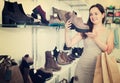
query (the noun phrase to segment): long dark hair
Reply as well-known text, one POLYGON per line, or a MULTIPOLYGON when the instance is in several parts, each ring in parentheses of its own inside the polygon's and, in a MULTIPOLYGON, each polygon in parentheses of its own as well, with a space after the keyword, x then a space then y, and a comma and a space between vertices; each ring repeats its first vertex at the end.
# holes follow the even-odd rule
MULTIPOLYGON (((97 7, 98 9, 102 14, 105 13, 104 7, 100 4, 94 4, 96 5, 92 5, 89 9, 89 13, 90 11, 93 7, 97 7)), ((87 25, 88 25, 90 30, 88 31, 92 32, 93 28, 93 24, 90 19, 90 13, 89 15, 89 19, 88 17, 87 25)), ((82 37, 85 38, 87 38, 87 35, 84 33, 82 33, 82 37)), ((105 16, 102 20, 102 22, 103 24, 105 20, 105 16)))
MULTIPOLYGON (((97 7, 102 14, 105 13, 104 7, 100 4, 94 4, 96 5, 92 5, 89 9, 89 13, 90 11, 93 7, 97 7)), ((88 27, 89 25, 90 31, 91 33, 93 29, 93 24, 90 19, 90 14, 87 22, 88 27)), ((103 24, 105 20, 105 16, 102 20, 102 22, 103 24)))

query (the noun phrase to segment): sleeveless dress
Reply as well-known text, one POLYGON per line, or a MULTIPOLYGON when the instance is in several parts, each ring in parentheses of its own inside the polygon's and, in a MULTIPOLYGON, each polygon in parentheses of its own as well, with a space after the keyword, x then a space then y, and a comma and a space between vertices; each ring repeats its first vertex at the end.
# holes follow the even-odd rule
MULTIPOLYGON (((76 66, 75 73, 75 77, 78 78, 74 80, 74 83, 93 83, 94 72, 96 63, 96 57, 101 54, 102 51, 98 46, 91 38, 87 37, 87 38, 83 40, 84 48, 84 50, 80 58, 79 59, 79 60, 76 66)), ((106 43, 107 38, 109 34, 110 30, 105 29, 105 31, 101 33, 98 37, 102 42, 106 43)))

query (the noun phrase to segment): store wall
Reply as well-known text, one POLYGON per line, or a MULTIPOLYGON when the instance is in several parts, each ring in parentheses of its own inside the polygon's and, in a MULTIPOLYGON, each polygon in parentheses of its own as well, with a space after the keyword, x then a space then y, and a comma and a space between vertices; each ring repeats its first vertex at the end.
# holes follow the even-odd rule
POLYGON ((25 54, 29 54, 31 57, 33 53, 32 54, 33 50, 33 46, 32 42, 33 44, 32 37, 32 28, 28 27, 29 28, 0 28, 0 55, 8 55, 12 57, 10 58, 14 58, 18 63, 20 61, 25 54))

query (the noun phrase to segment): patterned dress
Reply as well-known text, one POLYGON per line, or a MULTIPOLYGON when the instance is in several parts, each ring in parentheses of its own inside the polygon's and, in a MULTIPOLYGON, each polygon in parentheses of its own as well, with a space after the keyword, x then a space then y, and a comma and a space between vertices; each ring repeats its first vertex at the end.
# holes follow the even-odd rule
MULTIPOLYGON (((75 71, 75 75, 77 79, 74 80, 74 83, 93 83, 94 72, 96 63, 96 57, 101 54, 102 51, 98 46, 92 39, 88 37, 89 38, 87 38, 83 40, 84 46, 84 50, 77 64, 75 71)), ((103 42, 106 43, 107 38, 110 31, 110 30, 105 29, 105 31, 97 37, 103 42)))

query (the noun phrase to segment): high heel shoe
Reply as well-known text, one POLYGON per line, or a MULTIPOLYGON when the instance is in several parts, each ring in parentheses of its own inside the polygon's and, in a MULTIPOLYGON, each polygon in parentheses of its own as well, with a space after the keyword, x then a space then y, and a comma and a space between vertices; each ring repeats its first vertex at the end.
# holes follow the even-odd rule
POLYGON ((39 4, 37 7, 36 7, 32 10, 34 14, 37 14, 35 15, 39 14, 41 17, 41 22, 44 24, 48 25, 49 24, 49 20, 48 22, 46 18, 46 13, 39 4))

